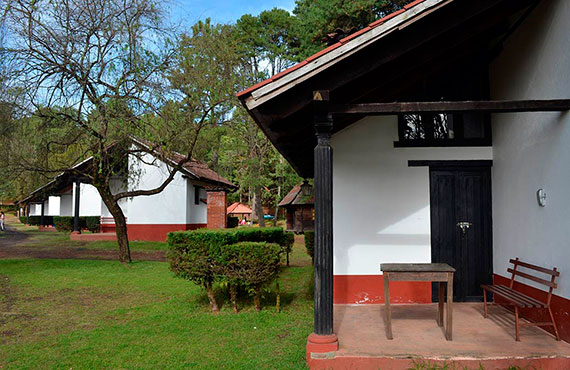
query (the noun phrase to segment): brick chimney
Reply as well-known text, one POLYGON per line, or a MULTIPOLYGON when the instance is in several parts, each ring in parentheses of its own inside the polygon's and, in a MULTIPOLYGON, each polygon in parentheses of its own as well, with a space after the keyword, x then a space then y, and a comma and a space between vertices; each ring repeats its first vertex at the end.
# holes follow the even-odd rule
POLYGON ((216 189, 207 190, 207 228, 210 229, 226 228, 227 224, 227 218, 226 213, 227 209, 226 200, 226 190, 216 189))

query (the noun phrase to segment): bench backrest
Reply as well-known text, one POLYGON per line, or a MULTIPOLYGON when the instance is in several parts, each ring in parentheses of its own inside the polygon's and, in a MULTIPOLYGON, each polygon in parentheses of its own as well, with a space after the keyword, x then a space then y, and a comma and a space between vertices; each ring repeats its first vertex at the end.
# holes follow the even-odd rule
POLYGON ((530 280, 543 285, 549 287, 548 295, 546 304, 549 305, 551 300, 553 289, 557 288, 557 284, 555 282, 556 277, 560 276, 560 274, 555 266, 553 269, 548 269, 520 261, 518 257, 515 259, 510 259, 509 262, 513 264, 513 268, 508 268, 507 271, 512 274, 510 282, 510 287, 512 290, 515 280, 515 276, 519 276, 526 279, 530 280), (518 265, 519 266, 543 273, 550 276, 550 280, 548 280, 517 270, 518 265))

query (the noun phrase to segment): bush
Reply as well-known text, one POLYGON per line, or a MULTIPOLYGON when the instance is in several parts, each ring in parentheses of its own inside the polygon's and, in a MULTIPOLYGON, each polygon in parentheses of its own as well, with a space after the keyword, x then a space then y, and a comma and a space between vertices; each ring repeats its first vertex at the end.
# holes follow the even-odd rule
POLYGON ((239 243, 222 246, 216 262, 217 272, 221 280, 225 282, 229 285, 233 307, 237 313, 236 296, 237 288, 241 286, 254 295, 254 305, 257 312, 261 309, 260 302, 262 288, 268 285, 278 277, 280 269, 280 256, 282 249, 278 244, 261 242, 243 242, 239 243))
MULTIPOLYGON (((100 232, 100 217, 98 216, 88 216, 83 218, 85 221, 85 228, 94 233, 96 233, 100 232)), ((81 225, 81 220, 82 218, 80 216, 80 223, 81 225)))
POLYGON ((237 217, 232 216, 228 216, 227 221, 227 227, 230 228, 236 228, 239 224, 239 218, 237 217))
MULTIPOLYGON (((29 221, 29 225, 33 225, 38 226, 40 225, 41 216, 29 216, 29 221)), ((44 225, 53 225, 54 223, 54 217, 52 216, 44 216, 44 225)), ((28 222, 28 217, 26 216, 22 216, 24 217, 20 217, 20 221, 25 224, 27 224, 28 222)))
POLYGON ((55 216, 54 219, 54 224, 55 228, 59 231, 67 232, 73 230, 74 218, 69 216, 55 216))
POLYGON ((213 311, 217 313, 218 309, 213 290, 213 284, 216 278, 216 268, 215 263, 219 257, 221 245, 237 243, 234 233, 207 230, 196 230, 198 231, 180 232, 169 232, 167 239, 168 248, 167 257, 170 261, 170 267, 176 276, 189 280, 205 289, 213 311))
POLYGON ((305 245, 307 252, 307 253, 311 258, 314 264, 314 245, 315 235, 314 231, 305 231, 304 233, 305 241, 305 245))
MULTIPOLYGON (((256 271, 266 269, 271 270, 275 255, 275 245, 279 250, 278 256, 292 247, 293 234, 286 233, 280 228, 240 228, 231 230, 212 230, 204 229, 192 231, 176 232, 169 233, 167 240, 168 248, 167 257, 170 263, 170 267, 176 276, 189 280, 202 287, 206 290, 213 311, 217 311, 218 307, 214 297, 213 286, 215 282, 226 282, 231 289, 232 299, 235 303, 235 291, 238 286, 259 287, 253 280, 242 279, 238 282, 227 266, 234 266, 228 258, 238 258, 242 261, 248 260, 250 265, 252 265, 251 259, 256 258, 255 265, 256 271), (247 255, 236 255, 236 245, 244 246, 247 250, 247 255), (267 246, 267 250, 263 252, 261 245, 267 246)), ((256 295, 256 308, 258 308, 259 291, 256 295)))

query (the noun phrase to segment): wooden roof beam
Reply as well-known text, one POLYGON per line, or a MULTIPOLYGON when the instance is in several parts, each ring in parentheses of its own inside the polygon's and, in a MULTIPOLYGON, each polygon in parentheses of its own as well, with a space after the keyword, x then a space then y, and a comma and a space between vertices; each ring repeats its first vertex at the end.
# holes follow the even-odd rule
POLYGON ((403 113, 413 114, 420 113, 443 113, 472 112, 495 113, 532 112, 560 112, 570 110, 570 99, 557 99, 555 100, 498 100, 494 101, 490 100, 476 101, 446 101, 422 102, 369 103, 359 104, 334 105, 330 107, 333 114, 347 115, 345 114, 362 114, 374 116, 379 115, 395 115, 403 113))

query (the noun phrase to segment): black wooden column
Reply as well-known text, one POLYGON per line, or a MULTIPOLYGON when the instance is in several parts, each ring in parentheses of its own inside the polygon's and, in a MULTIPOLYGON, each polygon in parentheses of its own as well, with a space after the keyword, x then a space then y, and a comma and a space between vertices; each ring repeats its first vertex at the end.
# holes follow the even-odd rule
POLYGON ((26 207, 27 208, 26 215, 26 224, 29 225, 30 225, 29 216, 30 218, 30 204, 27 204, 26 207))
POLYGON ((41 207, 40 225, 41 226, 45 226, 44 223, 45 205, 45 200, 42 200, 41 207))
POLYGON ((80 214, 80 182, 76 180, 75 184, 74 207, 74 214, 73 233, 76 233, 74 234, 80 233, 80 224, 79 220, 80 214))
POLYGON ((318 335, 333 335, 333 225, 332 192, 333 188, 332 177, 332 149, 330 145, 330 141, 333 125, 332 115, 329 111, 328 96, 328 91, 316 91, 313 96, 315 111, 315 127, 317 139, 317 145, 314 150, 314 182, 315 204, 315 243, 314 258, 315 280, 314 303, 314 333, 318 335))

